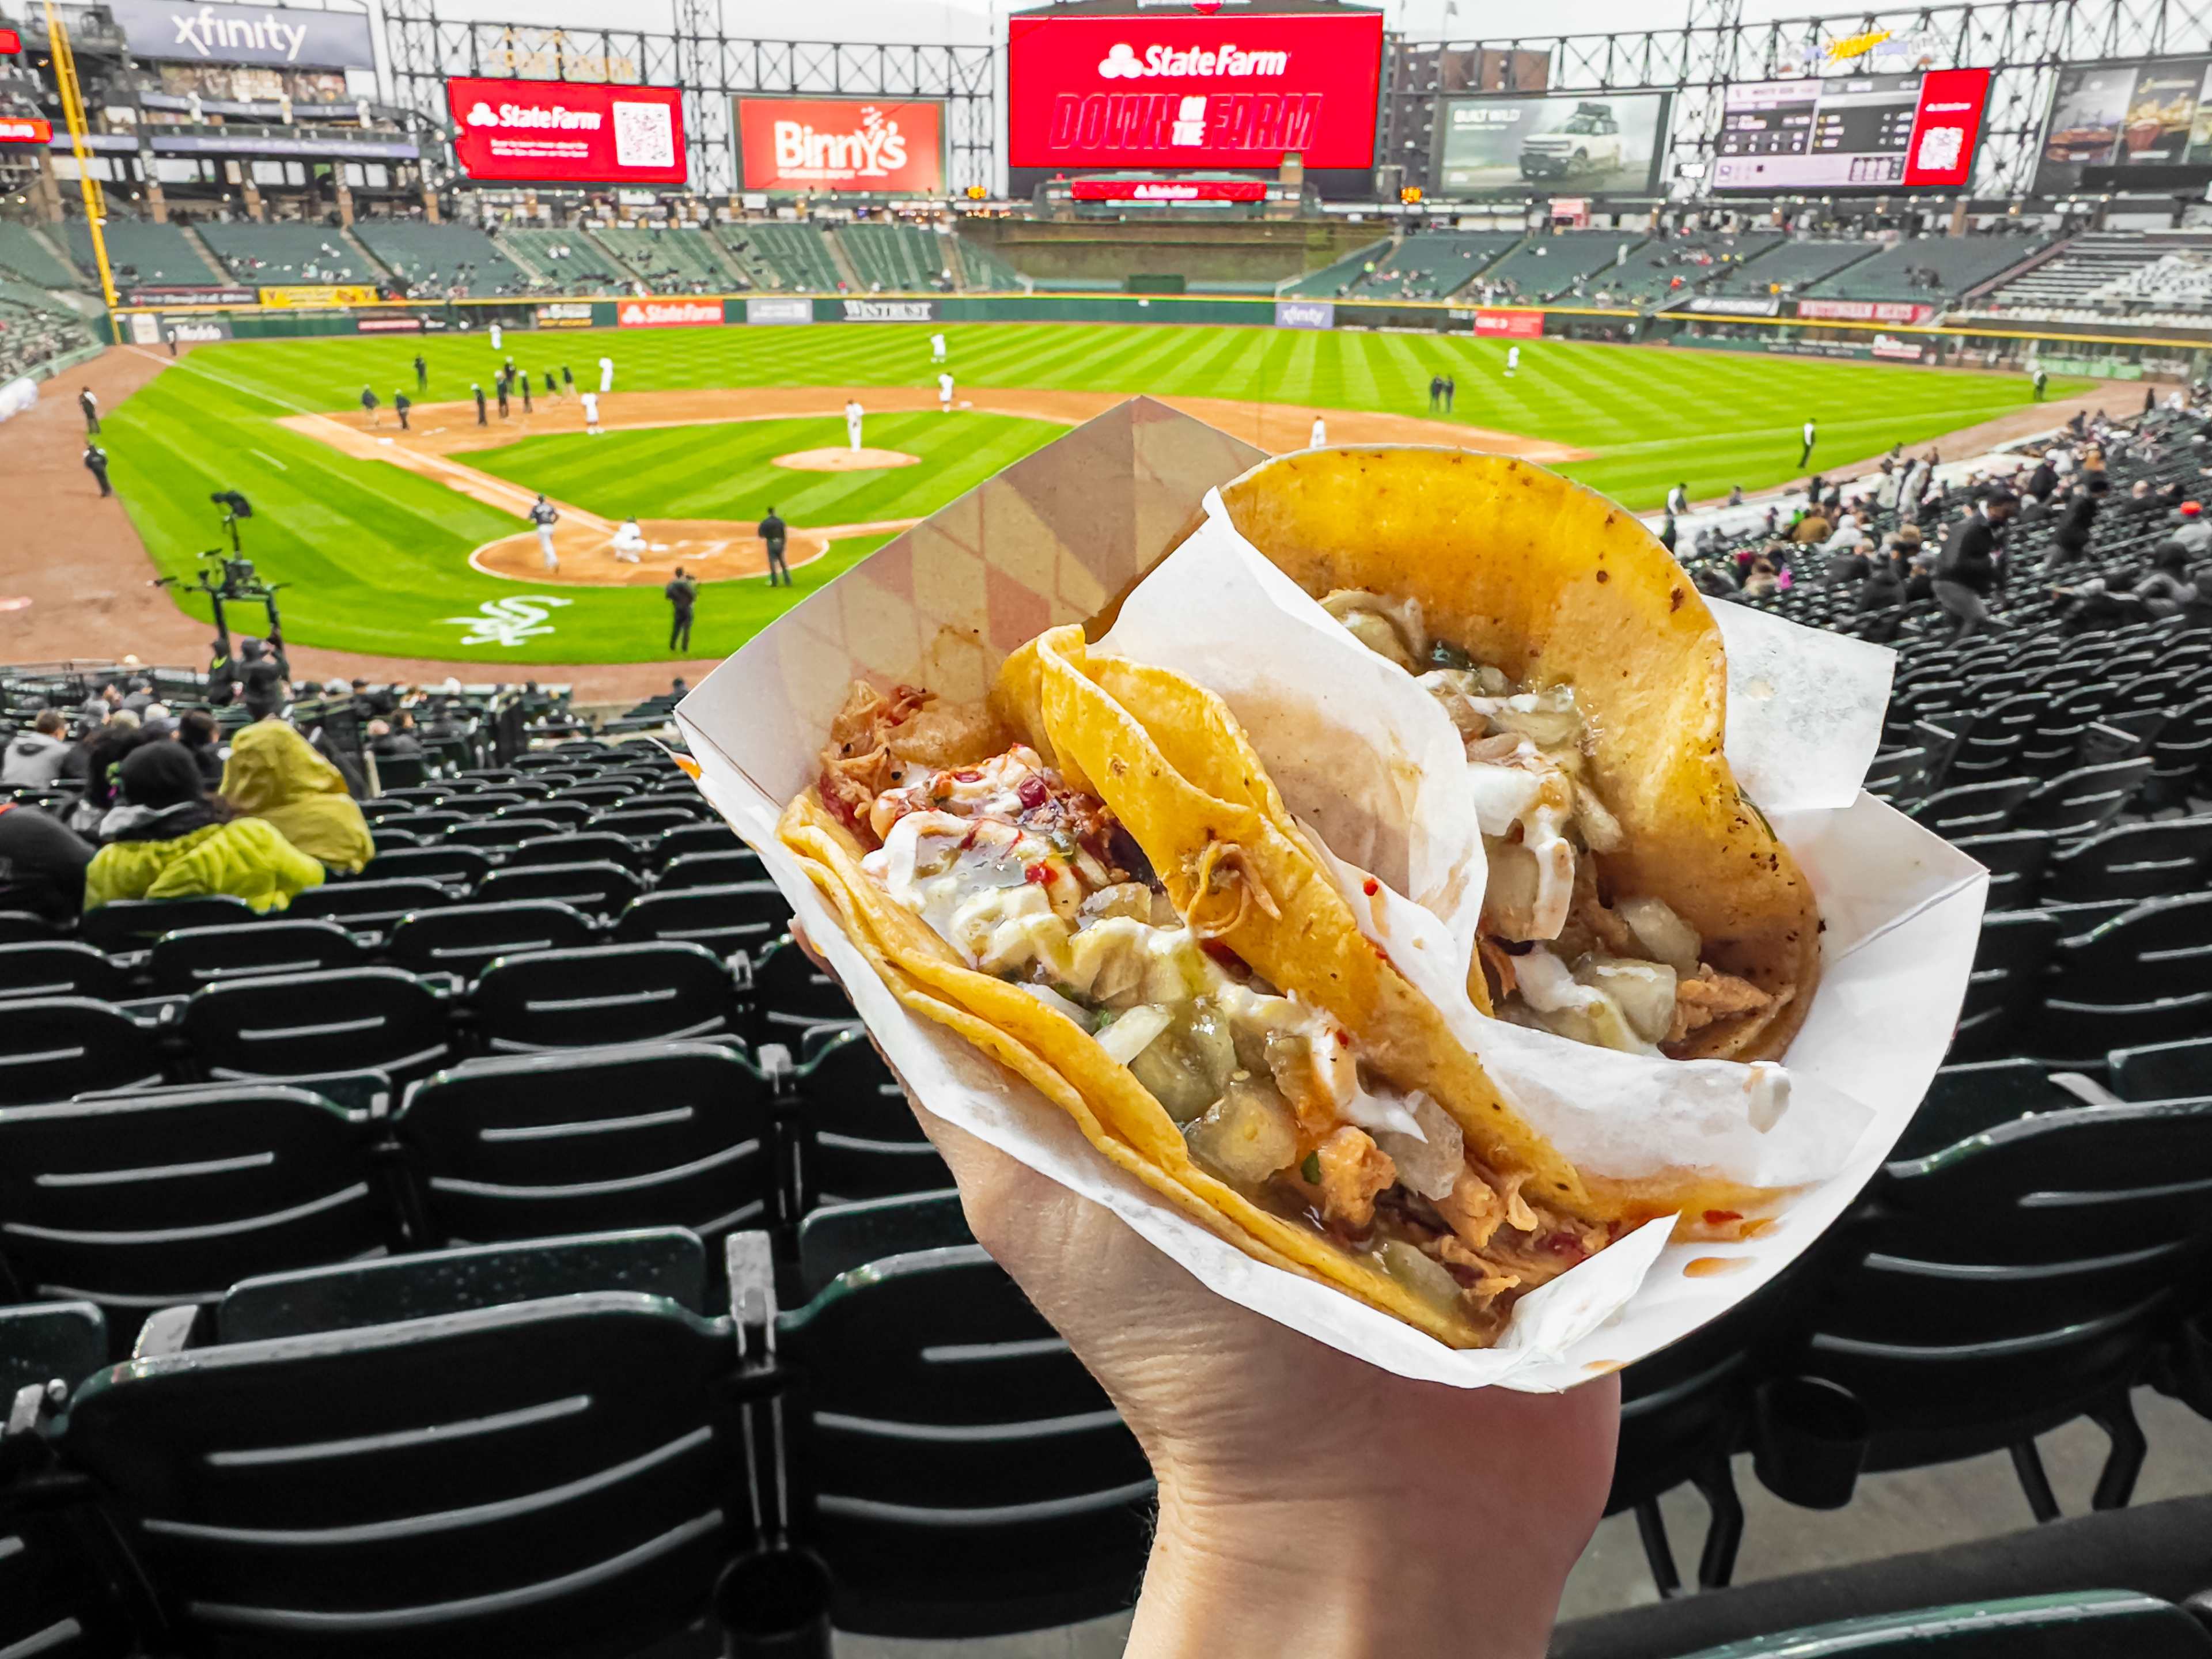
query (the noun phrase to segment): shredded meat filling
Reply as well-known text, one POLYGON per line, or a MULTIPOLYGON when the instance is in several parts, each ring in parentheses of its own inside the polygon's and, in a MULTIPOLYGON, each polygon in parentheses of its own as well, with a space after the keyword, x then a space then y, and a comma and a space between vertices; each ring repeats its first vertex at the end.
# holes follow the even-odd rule
POLYGON ((1665 1040, 1669 1043, 1680 1042, 1689 1035, 1717 1021, 1741 1014, 1762 1011, 1771 1005, 1774 998, 1742 978, 1721 973, 1701 963, 1698 976, 1677 981, 1674 1017, 1665 1040))
POLYGON ((1337 1129, 1316 1149, 1324 1218, 1332 1224, 1354 1232, 1364 1231, 1374 1221, 1376 1196, 1395 1182, 1397 1173, 1394 1162, 1363 1130, 1347 1126, 1337 1129))

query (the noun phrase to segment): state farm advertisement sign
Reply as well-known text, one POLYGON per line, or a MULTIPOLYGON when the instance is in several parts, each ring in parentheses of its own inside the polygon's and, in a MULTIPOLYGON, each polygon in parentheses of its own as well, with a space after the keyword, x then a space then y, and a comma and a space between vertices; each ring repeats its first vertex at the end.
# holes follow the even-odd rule
POLYGON ((1184 203, 1213 201, 1255 202, 1265 199, 1266 185, 1264 179, 1226 179, 1152 180, 1086 178, 1073 180, 1069 188, 1073 199, 1082 201, 1184 203))
POLYGON ((1009 20, 1010 161, 1014 167, 1278 166, 1285 152, 1299 152, 1309 168, 1366 168, 1371 165, 1383 21, 1380 11, 1280 15, 1016 15, 1009 20))
POLYGON ((623 301, 617 313, 618 325, 624 328, 720 325, 724 320, 724 308, 720 300, 664 300, 623 301))
POLYGON ((1543 314, 1540 311, 1482 308, 1475 311, 1473 319, 1474 332, 1479 336, 1520 339, 1538 339, 1543 337, 1543 314))
POLYGON ((743 189, 771 191, 814 191, 944 195, 944 106, 932 101, 742 98, 735 100, 743 189))
POLYGON ((677 88, 455 77, 447 82, 456 159, 469 179, 489 181, 682 184, 687 176, 680 91, 677 88))

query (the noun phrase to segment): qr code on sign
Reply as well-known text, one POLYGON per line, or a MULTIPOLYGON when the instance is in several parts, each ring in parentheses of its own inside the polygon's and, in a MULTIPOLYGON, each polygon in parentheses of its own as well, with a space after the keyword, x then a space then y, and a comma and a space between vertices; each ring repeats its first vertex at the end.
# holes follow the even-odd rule
POLYGON ((1932 126, 1923 131, 1915 165, 1923 169, 1945 172, 1955 170, 1960 163, 1966 136, 1964 130, 1955 126, 1932 126))
POLYGON ((665 104, 617 101, 612 104, 616 160, 618 166, 654 168, 673 167, 676 163, 671 106, 665 104))

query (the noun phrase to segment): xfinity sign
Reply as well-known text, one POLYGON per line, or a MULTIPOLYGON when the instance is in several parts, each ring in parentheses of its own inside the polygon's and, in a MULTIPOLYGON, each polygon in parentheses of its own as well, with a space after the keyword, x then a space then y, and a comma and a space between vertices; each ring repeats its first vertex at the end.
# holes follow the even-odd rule
POLYGON ((1334 306, 1332 301, 1291 301, 1278 300, 1275 306, 1275 324, 1276 327, 1310 330, 1327 330, 1334 327, 1334 306))
POLYGON ((110 9, 132 55, 145 59, 285 68, 374 69, 374 58, 368 16, 356 12, 313 10, 250 3, 173 3, 167 0, 111 0, 110 9))

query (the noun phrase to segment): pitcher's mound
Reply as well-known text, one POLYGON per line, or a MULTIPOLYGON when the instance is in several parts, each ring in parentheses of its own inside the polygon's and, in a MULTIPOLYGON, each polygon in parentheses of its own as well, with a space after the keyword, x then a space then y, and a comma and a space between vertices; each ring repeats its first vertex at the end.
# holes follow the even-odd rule
POLYGON ((793 470, 834 472, 897 468, 917 464, 921 458, 910 453, 879 448, 825 447, 786 453, 774 458, 772 465, 793 470))
MULTIPOLYGON (((767 570, 765 549, 750 522, 643 520, 640 526, 650 545, 635 562, 615 556, 609 532, 564 517, 554 532, 560 569, 546 572, 535 531, 499 538, 477 548, 470 556, 471 565, 488 574, 536 585, 662 586, 679 565, 704 583, 761 574, 767 570)), ((809 562, 825 552, 829 538, 818 530, 792 528, 787 539, 787 563, 794 567, 809 562)))

